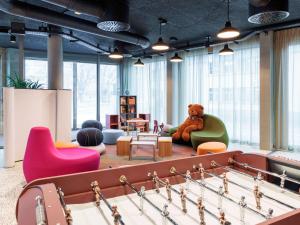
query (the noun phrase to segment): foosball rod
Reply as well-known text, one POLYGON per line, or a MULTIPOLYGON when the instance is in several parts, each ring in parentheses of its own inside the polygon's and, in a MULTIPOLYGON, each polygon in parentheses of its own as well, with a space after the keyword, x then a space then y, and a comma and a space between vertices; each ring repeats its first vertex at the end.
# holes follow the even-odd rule
MULTIPOLYGON (((155 179, 157 179, 158 183, 159 182, 164 186, 166 186, 166 182, 165 182, 158 177, 159 176, 153 176, 149 171, 148 176, 150 177, 154 180, 155 179)), ((219 220, 219 218, 213 213, 206 209, 204 209, 205 211, 216 219, 219 220)), ((174 188, 172 187, 170 187, 170 191, 171 190, 180 196, 180 192, 174 188)), ((187 197, 186 198, 187 200, 193 204, 197 206, 197 203, 191 199, 187 197)), ((230 224, 230 222, 227 223, 230 224)))
MULTIPOLYGON (((151 201, 146 197, 145 196, 141 196, 141 194, 139 190, 130 183, 128 181, 126 177, 127 176, 122 175, 119 179, 119 182, 120 180, 121 184, 126 185, 131 189, 138 194, 139 197, 143 197, 143 199, 144 199, 154 208, 162 214, 163 214, 163 211, 151 201)), ((166 215, 165 217, 173 224, 176 225, 178 225, 178 223, 174 221, 171 217, 166 215)))
MULTIPOLYGON (((232 158, 229 158, 228 162, 232 164, 234 164, 234 163, 247 169, 249 169, 249 168, 258 172, 259 172, 269 175, 276 177, 281 179, 282 177, 282 175, 261 169, 256 168, 246 163, 242 163, 238 162, 232 158)), ((290 178, 286 176, 285 179, 286 180, 287 180, 296 184, 300 185, 300 182, 294 179, 290 178)))
MULTIPOLYGON (((229 166, 223 167, 223 166, 219 164, 214 161, 212 161, 212 164, 214 164, 219 167, 221 167, 225 170, 232 172, 241 174, 242 175, 246 176, 253 179, 257 179, 257 177, 251 175, 235 169, 230 168, 229 166)), ((291 193, 299 194, 299 192, 297 192, 287 189, 283 187, 279 187, 282 189, 286 191, 293 192, 291 193)), ((278 188, 278 186, 274 184, 270 183, 268 184, 270 184, 277 188, 278 188)))
MULTIPOLYGON (((263 196, 278 203, 283 205, 291 209, 296 209, 296 208, 285 203, 281 201, 267 195, 263 193, 262 194, 263 196)), ((228 182, 246 190, 250 192, 253 192, 253 190, 251 190, 251 189, 247 187, 237 183, 228 179, 228 182)), ((204 173, 212 177, 215 177, 221 180, 223 180, 223 178, 218 175, 204 171, 204 173)), ((199 170, 199 167, 195 166, 192 166, 196 169, 199 170)))
MULTIPOLYGON (((103 200, 105 204, 109 209, 112 213, 113 211, 114 213, 113 208, 111 205, 104 196, 100 190, 100 189, 99 185, 97 181, 95 181, 91 183, 91 185, 95 194, 98 194, 102 200, 103 200)), ((97 197, 96 199, 96 204, 98 209, 100 210, 99 206, 100 204, 100 198, 99 200, 98 198, 99 202, 97 202, 97 197)), ((119 221, 121 225, 125 225, 125 224, 121 218, 120 217, 119 221)))
MULTIPOLYGON (((186 179, 188 179, 197 184, 213 192, 218 195, 220 194, 215 190, 214 189, 207 186, 203 184, 196 180, 189 177, 187 177, 184 175, 178 172, 177 172, 175 167, 173 167, 170 169, 170 173, 172 173, 180 176, 186 179)), ((267 216, 247 206, 246 209, 248 209, 248 210, 253 212, 263 217, 263 218, 267 218, 267 216)), ((234 200, 233 199, 228 197, 229 196, 224 196, 225 198, 234 203, 238 205, 240 204, 234 200)), ((209 184, 212 186, 214 185, 209 184)))
POLYGON ((62 206, 65 216, 66 220, 68 225, 71 225, 73 221, 73 219, 71 215, 71 210, 67 208, 67 206, 64 200, 64 194, 61 188, 59 186, 57 189, 57 192, 59 196, 60 202, 62 206))

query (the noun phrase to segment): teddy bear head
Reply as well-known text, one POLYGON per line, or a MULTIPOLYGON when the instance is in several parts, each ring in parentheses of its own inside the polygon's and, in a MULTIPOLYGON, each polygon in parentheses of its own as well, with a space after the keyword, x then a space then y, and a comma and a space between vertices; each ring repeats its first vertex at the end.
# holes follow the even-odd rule
POLYGON ((188 110, 189 116, 191 116, 202 117, 204 113, 204 107, 202 105, 198 104, 191 104, 188 106, 188 110))

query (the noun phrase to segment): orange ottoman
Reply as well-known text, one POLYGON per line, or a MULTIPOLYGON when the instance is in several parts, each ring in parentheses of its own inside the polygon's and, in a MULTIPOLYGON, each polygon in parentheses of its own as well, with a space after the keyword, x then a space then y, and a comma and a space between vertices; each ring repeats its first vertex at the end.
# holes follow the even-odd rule
POLYGON ((197 153, 198 155, 202 155, 210 153, 218 153, 225 152, 227 148, 225 144, 220 142, 205 142, 207 143, 200 144, 197 148, 197 153))

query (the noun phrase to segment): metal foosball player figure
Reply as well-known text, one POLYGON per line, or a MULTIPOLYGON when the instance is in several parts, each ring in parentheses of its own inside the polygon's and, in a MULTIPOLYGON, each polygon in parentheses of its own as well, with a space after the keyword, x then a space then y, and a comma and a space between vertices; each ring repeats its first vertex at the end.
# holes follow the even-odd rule
POLYGON ((168 201, 172 202, 170 201, 172 201, 171 192, 171 185, 169 181, 169 179, 166 179, 165 181, 166 185, 165 185, 168 198, 168 201))
POLYGON ((286 176, 286 171, 284 170, 282 174, 281 176, 280 174, 280 184, 281 192, 284 192, 284 188, 285 182, 287 175, 286 176))
POLYGON ((240 220, 242 224, 245 224, 245 210, 247 206, 247 203, 245 201, 245 196, 242 196, 240 202, 239 201, 240 211, 240 220))
POLYGON ((271 219, 273 214, 273 209, 269 208, 268 211, 268 215, 267 213, 266 219, 271 219))
POLYGON ((61 204, 62 204, 66 219, 66 220, 68 224, 69 225, 71 225, 73 223, 73 219, 71 213, 71 211, 67 206, 64 200, 64 193, 61 188, 57 188, 59 189, 57 190, 60 200, 61 204))
POLYGON ((146 190, 144 186, 142 186, 140 190, 140 209, 143 214, 144 211, 144 204, 145 190, 146 190))
POLYGON ((155 189, 157 193, 160 193, 160 185, 158 180, 158 176, 156 171, 154 171, 153 174, 153 179, 155 183, 155 189))
POLYGON ((206 225, 204 216, 205 206, 204 207, 202 198, 198 198, 197 205, 199 211, 200 221, 200 225, 206 225))
POLYGON ((220 215, 219 219, 220 225, 224 225, 227 224, 226 217, 225 219, 225 214, 223 210, 220 210, 220 215))
POLYGON ((189 170, 187 170, 186 173, 186 184, 185 182, 186 186, 186 190, 189 190, 189 187, 191 178, 191 174, 189 170))
POLYGON ((168 209, 168 205, 166 204, 164 204, 162 212, 163 219, 163 223, 164 225, 167 224, 167 218, 169 215, 168 209))
POLYGON ((223 182, 224 190, 225 194, 226 194, 230 193, 228 191, 228 181, 227 174, 225 172, 222 174, 223 182))
POLYGON ((180 189, 180 196, 182 207, 182 211, 185 213, 187 213, 186 202, 186 197, 187 197, 183 186, 181 186, 180 189))
POLYGON ((204 178, 204 176, 205 170, 202 165, 202 163, 200 163, 199 166, 200 178, 203 183, 204 183, 205 176, 204 178))
POLYGON ((262 193, 259 189, 258 185, 256 184, 254 187, 254 192, 253 190, 256 202, 256 208, 259 210, 261 210, 261 203, 262 193))
POLYGON ((112 206, 112 215, 114 219, 114 225, 119 225, 120 223, 121 216, 118 211, 117 208, 117 206, 112 206))
POLYGON ((222 210, 222 206, 223 198, 225 192, 223 190, 223 186, 219 186, 218 193, 218 209, 221 210, 222 210))
POLYGON ((95 198, 95 202, 97 206, 100 206, 100 202, 101 198, 99 193, 101 192, 99 185, 97 181, 93 181, 91 184, 92 189, 94 193, 95 198))

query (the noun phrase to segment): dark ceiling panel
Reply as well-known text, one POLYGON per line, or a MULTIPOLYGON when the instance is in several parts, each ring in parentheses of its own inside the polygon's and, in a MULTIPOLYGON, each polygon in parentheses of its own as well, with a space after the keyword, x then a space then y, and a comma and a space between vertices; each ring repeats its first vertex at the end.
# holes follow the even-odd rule
MULTIPOLYGON (((174 36, 178 38, 177 44, 189 42, 202 41, 207 35, 211 35, 213 39, 217 31, 224 26, 226 18, 226 1, 222 0, 129 0, 130 8, 130 17, 131 31, 147 37, 152 43, 157 41, 159 33, 158 17, 162 17, 168 20, 168 24, 163 27, 163 36, 166 40, 174 36)), ((258 26, 252 24, 247 21, 248 17, 248 0, 231 0, 230 15, 233 25, 243 31, 247 31, 253 29, 258 26)), ((103 39, 81 32, 74 32, 75 35, 94 44, 99 44, 103 49, 108 49, 120 43, 111 40, 103 39)), ((77 16, 72 12, 66 11, 62 8, 36 0, 23 0, 23 2, 36 5, 47 8, 54 11, 78 17, 95 22, 97 22, 97 18, 83 15, 77 16)), ((0 26, 8 26, 14 21, 25 22, 27 28, 37 28, 41 23, 8 15, 0 12, 0 26)), ((45 38, 26 36, 25 41, 25 48, 32 49, 46 50, 46 42, 45 38)), ((300 19, 300 0, 290 0, 290 15, 287 20, 291 20, 300 19)), ((94 52, 75 43, 71 43, 65 39, 64 44, 64 50, 70 52, 75 52, 92 53, 94 52)), ((7 35, 0 35, 0 46, 5 47, 11 46, 7 35)), ((131 45, 124 48, 134 52, 142 50, 131 45)))

